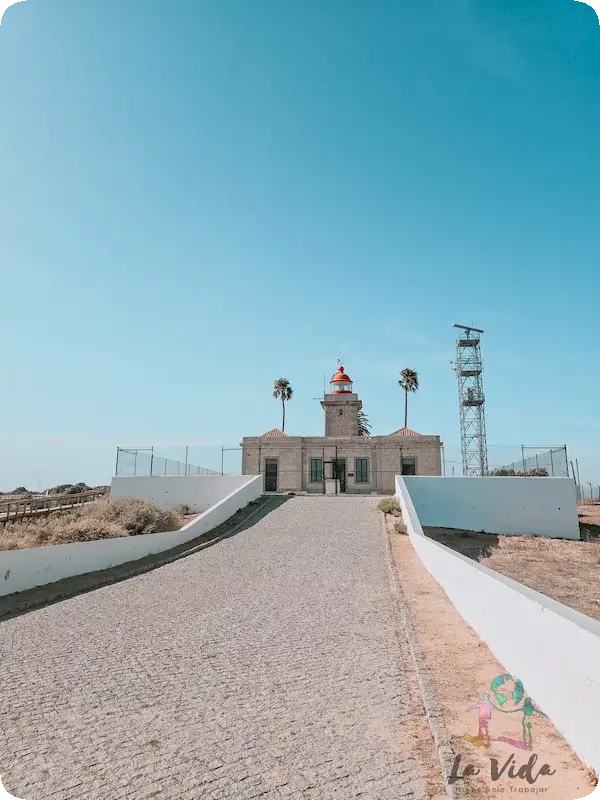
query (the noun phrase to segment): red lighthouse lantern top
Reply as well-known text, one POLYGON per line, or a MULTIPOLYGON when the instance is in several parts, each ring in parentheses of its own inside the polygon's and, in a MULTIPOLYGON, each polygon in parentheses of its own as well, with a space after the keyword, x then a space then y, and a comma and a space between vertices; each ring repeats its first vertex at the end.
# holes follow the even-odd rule
POLYGON ((330 382, 332 389, 332 393, 352 393, 352 380, 344 371, 344 367, 340 365, 337 371, 333 376, 330 382))

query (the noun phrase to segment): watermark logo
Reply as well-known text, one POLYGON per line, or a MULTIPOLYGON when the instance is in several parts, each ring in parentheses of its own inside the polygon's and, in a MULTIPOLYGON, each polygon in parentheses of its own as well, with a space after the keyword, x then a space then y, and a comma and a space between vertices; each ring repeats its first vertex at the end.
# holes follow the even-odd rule
POLYGON ((464 738, 473 745, 479 747, 489 748, 492 741, 504 743, 512 747, 531 751, 533 746, 533 719, 535 715, 547 716, 535 707, 530 697, 526 695, 523 684, 520 680, 508 674, 496 676, 490 685, 491 695, 487 693, 470 709, 478 711, 479 725, 477 735, 464 734, 464 738), (489 728, 491 723, 493 709, 503 714, 515 714, 520 717, 521 725, 521 738, 516 740, 502 735, 492 739, 489 728))
MULTIPOLYGON (((465 733, 462 737, 475 748, 489 749, 494 742, 506 745, 513 750, 531 752, 528 760, 521 759, 522 763, 517 760, 517 753, 513 752, 502 758, 497 758, 490 755, 490 768, 489 777, 494 784, 502 780, 517 780, 522 788, 510 789, 518 792, 545 793, 547 789, 540 786, 533 788, 540 777, 554 775, 556 771, 550 764, 540 762, 539 756, 533 752, 533 721, 536 716, 547 717, 533 703, 531 699, 526 693, 522 682, 508 673, 495 677, 490 685, 490 690, 469 710, 477 711, 478 725, 477 733, 465 733), (508 718, 500 716, 500 725, 495 725, 494 712, 498 712, 503 715, 516 715, 510 719, 518 719, 520 723, 520 736, 507 736, 502 733, 501 723, 508 718)), ((471 763, 462 764, 462 755, 458 754, 455 758, 448 781, 449 785, 480 775, 482 769, 471 763)), ((504 788, 490 790, 503 792, 504 788)))
MULTIPOLYGON (((4 12, 11 6, 18 2, 22 2, 24 0, 0 0, 0 23, 1 23, 4 12)), ((4 796, 2 793, 1 781, 0 783, 0 798, 3 798, 4 796)))
POLYGON ((0 775, 0 800, 23 800, 22 798, 18 798, 10 794, 3 786, 2 781, 0 775))

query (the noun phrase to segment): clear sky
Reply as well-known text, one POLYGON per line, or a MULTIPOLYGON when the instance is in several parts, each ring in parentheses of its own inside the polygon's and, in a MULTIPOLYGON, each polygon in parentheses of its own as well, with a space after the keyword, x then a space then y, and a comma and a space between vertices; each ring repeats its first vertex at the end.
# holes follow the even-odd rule
POLYGON ((149 445, 173 455, 189 442, 197 460, 220 460, 220 449, 281 424, 279 404, 270 396, 275 378, 288 377, 295 391, 285 430, 296 435, 320 435, 324 426, 317 400, 341 353, 376 433, 389 433, 403 424, 403 399, 396 380, 405 365, 418 370, 422 389, 410 401, 409 426, 443 436, 449 461, 460 459, 457 389, 452 366, 456 321, 484 328, 485 387, 491 464, 512 445, 568 444, 585 480, 600 483, 598 266, 600 203, 600 24, 592 7, 572 0, 356 0, 144 0, 26 0, 6 10, 0 26, 0 327, 1 340, 0 489, 82 480, 104 484, 113 473, 115 445, 149 445))

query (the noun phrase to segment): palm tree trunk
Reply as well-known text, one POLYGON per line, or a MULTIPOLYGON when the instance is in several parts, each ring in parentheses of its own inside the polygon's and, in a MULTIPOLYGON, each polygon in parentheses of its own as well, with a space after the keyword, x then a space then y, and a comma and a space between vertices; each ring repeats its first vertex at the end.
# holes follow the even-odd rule
POLYGON ((408 401, 408 392, 409 391, 405 390, 405 413, 404 426, 406 429, 407 425, 407 421, 408 401))
POLYGON ((282 409, 283 413, 282 426, 282 432, 286 431, 285 430, 285 401, 282 397, 282 409))

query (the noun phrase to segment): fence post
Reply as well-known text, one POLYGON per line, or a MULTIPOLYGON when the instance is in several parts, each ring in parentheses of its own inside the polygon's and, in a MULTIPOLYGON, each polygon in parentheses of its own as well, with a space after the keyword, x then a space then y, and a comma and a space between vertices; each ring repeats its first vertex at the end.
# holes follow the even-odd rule
POLYGON ((153 446, 151 449, 150 474, 151 477, 153 473, 153 467, 154 455, 153 446))
POLYGON ((552 475, 554 478, 554 468, 553 461, 552 448, 550 448, 550 455, 551 465, 552 475))
POLYGON ((135 450, 134 453, 134 476, 136 476, 137 464, 137 450, 135 450))
POLYGON ((186 446, 185 465, 185 476, 187 476, 188 472, 188 462, 189 446, 186 446))
POLYGON ((116 456, 115 475, 116 476, 118 476, 119 464, 119 455, 120 449, 118 445, 117 447, 116 456))
POLYGON ((526 472, 525 457, 524 450, 524 446, 522 445, 521 444, 522 456, 523 471, 524 473, 526 472))
POLYGON ((225 475, 224 474, 224 448, 225 447, 221 446, 221 476, 225 475))
MULTIPOLYGON (((262 446, 263 445, 259 444, 258 449, 258 474, 262 476, 262 446)), ((262 480, 263 490, 264 492, 264 477, 262 480)))

